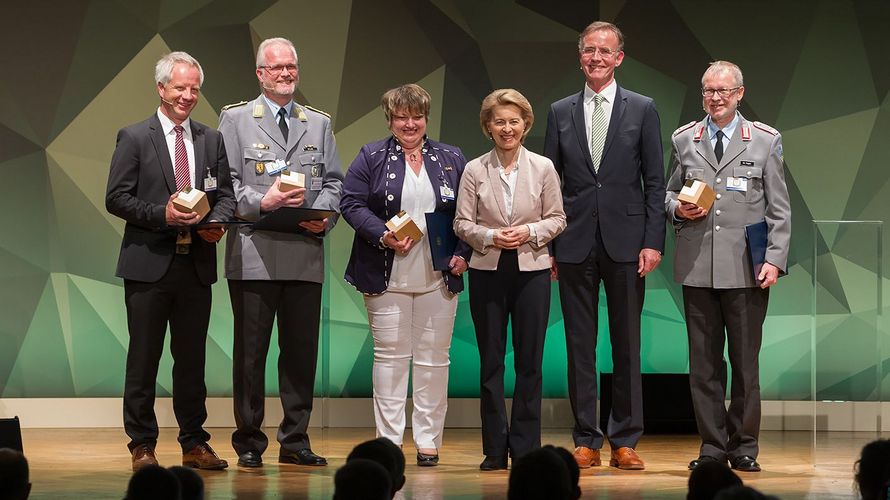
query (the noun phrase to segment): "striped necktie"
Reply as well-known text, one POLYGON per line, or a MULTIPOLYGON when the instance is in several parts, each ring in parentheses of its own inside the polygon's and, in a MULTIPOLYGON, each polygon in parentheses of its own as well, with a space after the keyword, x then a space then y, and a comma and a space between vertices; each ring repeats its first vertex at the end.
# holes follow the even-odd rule
POLYGON ((189 162, 183 138, 183 127, 179 125, 174 126, 175 135, 175 168, 174 170, 177 190, 180 191, 187 187, 191 186, 189 162))
POLYGON ((594 109, 591 115, 591 130, 590 151, 595 173, 598 173, 603 152, 607 131, 607 126, 605 112, 603 105, 602 105, 604 98, 601 94, 594 94, 594 109))

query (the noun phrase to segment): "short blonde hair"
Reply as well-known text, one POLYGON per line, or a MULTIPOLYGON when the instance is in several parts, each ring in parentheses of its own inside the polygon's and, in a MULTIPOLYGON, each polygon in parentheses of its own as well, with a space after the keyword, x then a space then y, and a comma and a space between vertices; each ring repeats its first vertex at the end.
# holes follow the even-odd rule
POLYGON ((420 86, 412 83, 399 86, 384 93, 381 99, 381 104, 387 123, 391 124, 393 114, 399 111, 406 111, 413 115, 421 114, 428 120, 431 98, 428 92, 420 86))
POLYGON ((498 89, 492 92, 483 99, 480 112, 480 125, 485 136, 490 138, 490 134, 487 125, 491 121, 495 106, 503 105, 516 105, 520 110, 520 114, 527 125, 520 141, 523 142, 531 129, 534 122, 534 114, 531 106, 529 102, 521 93, 514 89, 509 88, 507 89, 498 89))

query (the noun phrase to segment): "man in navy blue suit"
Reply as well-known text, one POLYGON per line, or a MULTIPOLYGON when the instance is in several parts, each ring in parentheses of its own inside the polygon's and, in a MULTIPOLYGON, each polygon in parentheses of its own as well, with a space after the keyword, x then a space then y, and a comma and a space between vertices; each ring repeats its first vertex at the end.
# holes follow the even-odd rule
POLYGON ((586 81, 585 89, 552 104, 548 116, 544 154, 553 161, 561 179, 568 228, 553 242, 553 275, 558 276, 568 354, 568 386, 575 422, 573 436, 576 447, 574 454, 580 468, 599 465, 604 436, 597 419, 596 346, 597 342, 599 285, 604 282, 608 305, 609 327, 613 361, 612 407, 606 432, 611 448, 610 466, 637 471, 645 466, 634 449, 643 431, 643 420, 640 366, 640 321, 645 289, 644 277, 660 263, 665 236, 663 160, 659 117, 652 99, 617 86, 613 73, 623 60, 623 34, 613 23, 593 22, 579 36, 579 59, 586 81))

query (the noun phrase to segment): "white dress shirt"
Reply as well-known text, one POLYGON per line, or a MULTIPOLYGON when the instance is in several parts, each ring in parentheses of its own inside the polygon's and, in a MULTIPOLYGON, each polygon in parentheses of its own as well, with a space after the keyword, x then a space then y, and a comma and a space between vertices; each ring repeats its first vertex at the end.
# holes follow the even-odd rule
MULTIPOLYGON (((588 149, 591 143, 591 119, 594 108, 595 108, 594 97, 596 93, 585 83, 584 90, 584 96, 583 100, 585 123, 585 127, 588 149)), ((604 97, 601 106, 605 113, 605 123, 607 130, 610 123, 612 109, 617 91, 617 82, 613 79, 603 90, 600 94, 604 97)))
MULTIPOLYGON (((176 164, 175 153, 175 147, 176 135, 174 128, 176 125, 173 121, 161 112, 159 107, 157 113, 164 134, 173 169, 173 175, 175 180, 175 168, 176 164)), ((195 159, 194 146, 190 124, 190 117, 182 122, 183 132, 183 139, 188 157, 190 185, 195 188, 195 159)))

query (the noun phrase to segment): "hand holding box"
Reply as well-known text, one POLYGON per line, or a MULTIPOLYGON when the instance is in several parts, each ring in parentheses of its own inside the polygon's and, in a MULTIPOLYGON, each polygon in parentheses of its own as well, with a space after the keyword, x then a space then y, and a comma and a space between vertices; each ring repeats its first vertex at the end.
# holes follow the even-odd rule
POLYGON ((415 242, 419 240, 423 237, 423 234, 416 224, 405 211, 400 211, 398 214, 385 223, 386 227, 390 230, 394 232, 397 239, 401 240, 407 237, 411 237, 415 242))
POLYGON ((203 191, 193 188, 185 187, 172 202, 174 207, 181 212, 195 212, 199 214, 200 219, 203 219, 210 211, 209 203, 206 195, 203 191))
POLYGON ((716 195, 715 191, 706 183, 699 180, 689 179, 681 190, 677 198, 678 200, 689 203, 692 203, 705 210, 709 210, 715 201, 716 195))

